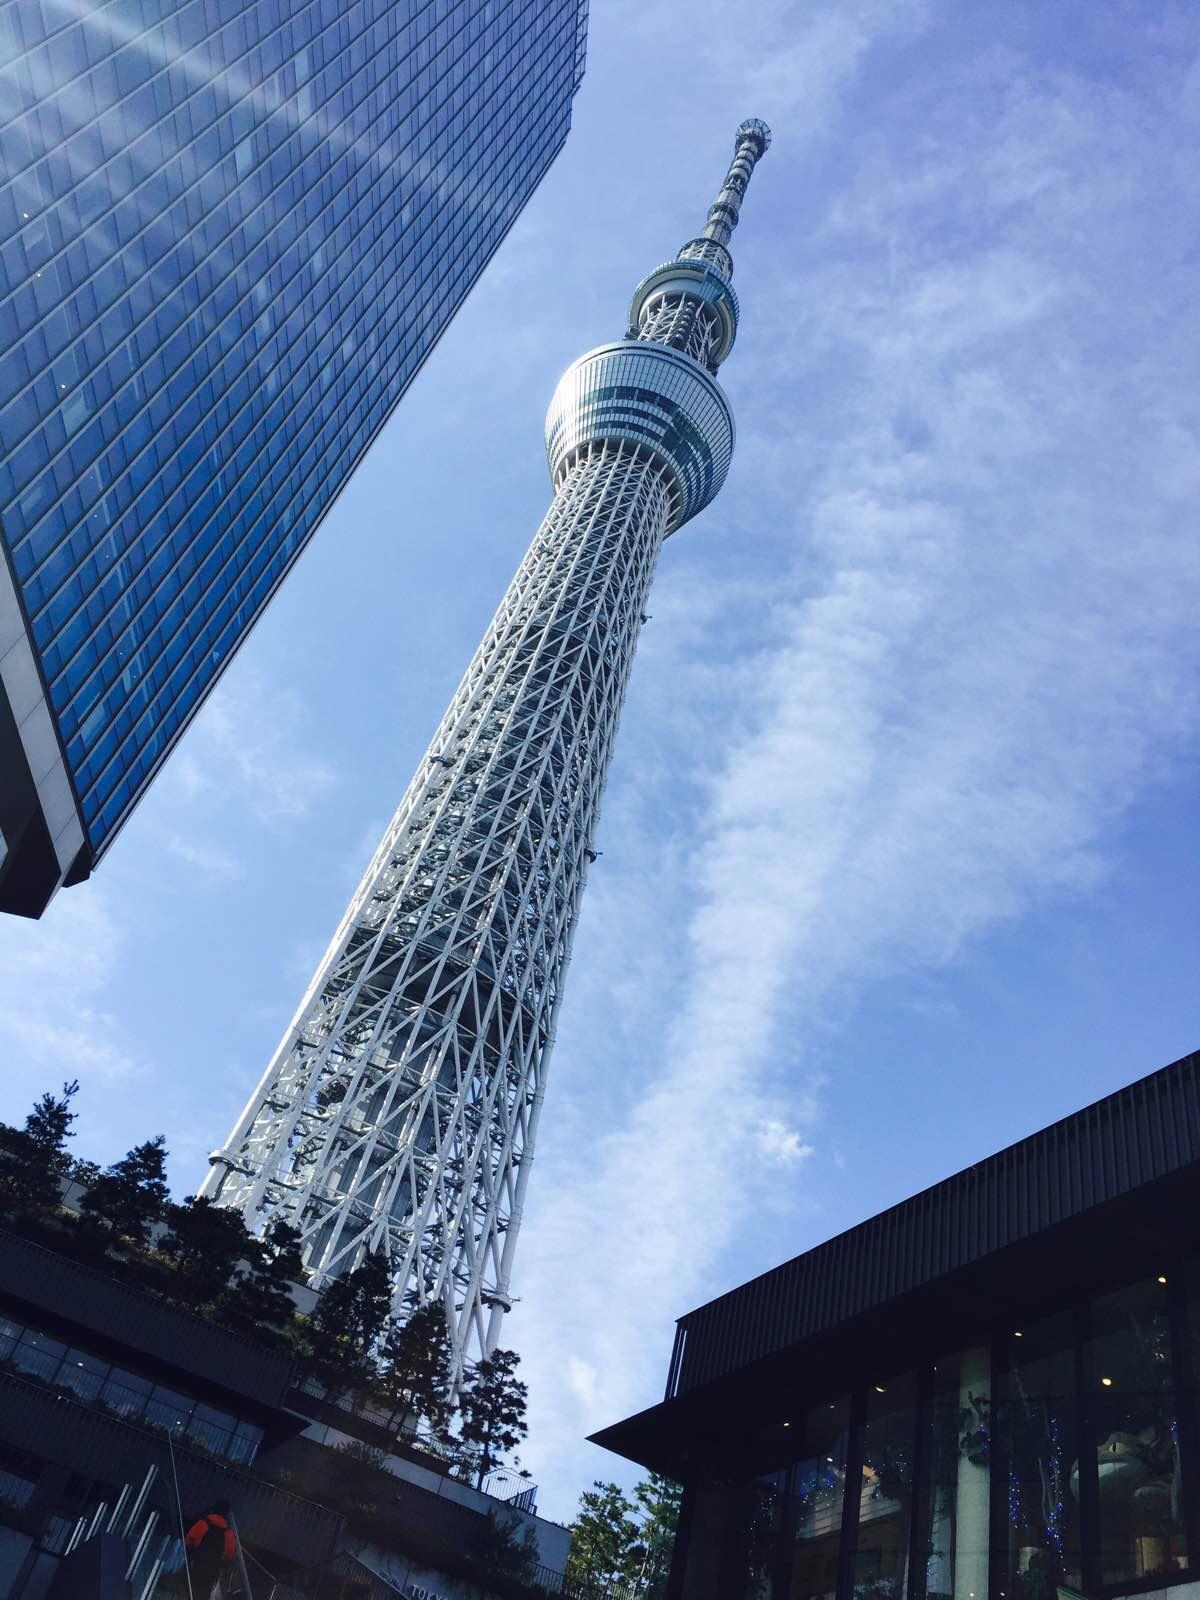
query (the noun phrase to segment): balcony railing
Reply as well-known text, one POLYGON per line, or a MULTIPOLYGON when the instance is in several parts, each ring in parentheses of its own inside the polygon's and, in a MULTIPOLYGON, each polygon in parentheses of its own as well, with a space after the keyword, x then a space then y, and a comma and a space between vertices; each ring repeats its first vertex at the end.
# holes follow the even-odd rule
POLYGON ((292 1379, 294 1364, 289 1357, 180 1309, 105 1271, 93 1268, 0 1228, 0 1296, 70 1326, 141 1353, 159 1366, 197 1377, 234 1395, 274 1409, 282 1404, 292 1379))
POLYGON ((185 1512, 222 1497, 230 1499, 247 1542, 281 1554, 286 1560, 313 1565, 330 1556, 344 1520, 335 1512, 292 1493, 271 1482, 224 1465, 180 1443, 169 1444, 166 1436, 95 1411, 85 1404, 10 1374, 0 1374, 0 1443, 27 1456, 110 1485, 141 1481, 149 1464, 159 1468, 155 1503, 172 1526, 178 1523, 179 1509, 174 1500, 174 1473, 178 1474, 179 1498, 185 1512))
MULTIPOLYGON (((316 1379, 304 1378, 297 1386, 295 1403, 318 1402, 312 1409, 320 1412, 320 1419, 385 1452, 390 1449, 432 1470, 473 1484, 475 1476, 474 1460, 469 1453, 407 1424, 396 1422, 396 1414, 359 1403, 347 1397, 330 1396, 316 1379)), ((483 1479, 482 1492, 521 1511, 536 1515, 538 1486, 522 1474, 503 1466, 494 1469, 483 1479)))

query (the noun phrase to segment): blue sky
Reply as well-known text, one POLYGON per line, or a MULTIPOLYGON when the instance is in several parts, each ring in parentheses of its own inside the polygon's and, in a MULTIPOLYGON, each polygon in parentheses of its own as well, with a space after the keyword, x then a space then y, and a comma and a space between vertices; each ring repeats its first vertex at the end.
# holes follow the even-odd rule
POLYGON ((528 1462, 547 1513, 566 1521, 591 1477, 634 1477, 583 1436, 660 1395, 676 1314, 1194 1047, 1197 966, 1195 512, 1200 483, 1195 217, 1200 196, 1200 14, 1194 5, 1018 0, 999 6, 853 0, 731 8, 713 0, 594 0, 589 67, 565 153, 93 882, 61 895, 41 924, 0 922, 0 1117, 17 1119, 44 1085, 81 1077, 79 1152, 106 1161, 163 1130, 178 1192, 189 1192, 265 1064, 418 757, 549 500, 540 425, 558 374, 579 352, 620 333, 632 285, 699 227, 743 116, 763 115, 775 130, 734 239, 743 330, 722 376, 739 424, 737 455, 721 500, 666 546, 621 731, 558 1037, 506 1331, 532 1386, 528 1462))

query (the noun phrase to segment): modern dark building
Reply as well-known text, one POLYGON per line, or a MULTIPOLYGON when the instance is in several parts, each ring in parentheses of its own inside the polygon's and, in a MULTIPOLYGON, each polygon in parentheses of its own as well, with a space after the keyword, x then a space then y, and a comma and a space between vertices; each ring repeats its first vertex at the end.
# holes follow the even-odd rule
POLYGON ((63 6, 6 0, 0 11, 0 521, 0 908, 37 916, 58 885, 87 877, 388 416, 564 142, 584 62, 588 0, 355 0, 170 0, 156 4, 63 6))
MULTIPOLYGON (((235 1501, 247 1545, 284 1572, 329 1560, 335 1553, 343 1519, 324 1507, 285 1493, 251 1472, 261 1452, 299 1432, 306 1423, 285 1404, 294 1372, 292 1360, 195 1317, 114 1278, 0 1229, 0 1596, 39 1600, 54 1583, 81 1519, 89 1527, 100 1505, 113 1514, 127 1485, 122 1521, 136 1510, 125 1552, 126 1562, 146 1534, 136 1575, 145 1583, 161 1554, 177 1566, 179 1506, 197 1512, 221 1496, 235 1501)), ((108 1592, 79 1586, 79 1596, 108 1592)))
POLYGON ((1149 1593, 1182 1600, 1200 1597, 1200 1055, 1192 1055, 1063 1120, 692 1312, 679 1321, 664 1402, 597 1435, 597 1442, 686 1485, 669 1593, 671 1600, 1054 1600, 1073 1590, 1097 1599, 1149 1593))
POLYGON ((0 1600, 186 1600, 180 1529, 219 1499, 229 1500, 245 1553, 251 1595, 279 1600, 383 1600, 427 1594, 442 1600, 532 1600, 562 1592, 569 1533, 535 1515, 536 1487, 516 1475, 494 1474, 485 1493, 451 1474, 450 1462, 397 1430, 395 1418, 362 1411, 299 1380, 290 1355, 219 1326, 139 1287, 117 1261, 91 1266, 18 1233, 0 1228, 0 1600), (491 1587, 496 1528, 508 1529, 537 1553, 517 1579, 491 1587))

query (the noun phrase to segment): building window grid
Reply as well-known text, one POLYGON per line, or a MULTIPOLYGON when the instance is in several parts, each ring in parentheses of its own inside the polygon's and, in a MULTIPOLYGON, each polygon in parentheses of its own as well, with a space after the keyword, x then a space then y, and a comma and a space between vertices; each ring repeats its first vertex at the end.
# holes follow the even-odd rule
MULTIPOLYGON (((410 379, 415 367, 417 359, 423 359, 434 341, 431 337, 422 337, 416 344, 413 354, 413 364, 406 376, 410 379)), ((308 535, 302 530, 301 534, 291 541, 288 547, 277 551, 280 562, 290 559, 298 550, 308 535)), ((350 434, 362 425, 356 418, 341 428, 331 445, 326 446, 326 450, 333 448, 342 434, 350 434)), ((309 468, 305 475, 311 477, 319 470, 324 475, 330 475, 330 466, 326 456, 316 465, 309 468)), ((375 429, 387 418, 382 403, 376 409, 379 414, 375 429)), ((156 723, 161 723, 162 719, 152 707, 142 715, 149 716, 154 714, 156 723)), ((354 440, 347 439, 341 446, 339 454, 345 454, 354 440)), ((198 647, 200 655, 209 648, 208 643, 198 647)), ((259 546, 260 554, 267 554, 267 546, 259 546)), ((393 397, 388 403, 388 411, 395 402, 393 397)), ((243 605, 248 606, 252 605, 252 600, 247 600, 243 605)), ((552 156, 554 152, 550 150, 547 157, 552 156)), ((179 690, 180 695, 185 691, 179 690)))
MULTIPOLYGON (((463 124, 462 109, 461 85, 457 85, 448 100, 451 113, 455 114, 456 120, 452 117, 448 125, 443 127, 427 153, 429 159, 435 158, 439 149, 444 155, 450 151, 452 136, 456 148, 462 148, 462 143, 468 136, 470 124, 463 124)), ((412 338, 412 330, 407 330, 404 353, 401 358, 403 365, 409 369, 407 375, 411 377, 411 372, 426 352, 434 336, 427 331, 428 319, 422 319, 426 324, 417 338, 412 338)), ((299 542, 298 537, 293 536, 291 549, 277 550, 272 560, 258 582, 258 589, 263 588, 263 580, 269 583, 277 581, 278 571, 290 558, 299 542)), ((430 308, 436 313, 442 304, 461 297, 462 286, 461 273, 454 276, 447 284, 439 298, 439 307, 430 308)), ((244 617, 247 608, 255 604, 258 597, 254 594, 253 580, 248 584, 245 569, 237 585, 239 592, 251 588, 239 609, 239 616, 244 617)), ((500 227, 491 229, 489 234, 485 234, 479 242, 486 251, 494 242, 494 237, 509 221, 513 203, 510 199, 502 215, 500 227)), ((278 475, 278 462, 265 483, 260 483, 254 487, 260 500, 264 492, 269 494, 275 485, 278 475)), ((203 647, 207 649, 212 648, 214 663, 223 651, 219 637, 216 644, 212 644, 212 628, 207 628, 204 633, 208 636, 203 647)), ((350 441, 339 438, 350 430, 343 428, 334 437, 334 445, 341 445, 340 453, 344 454, 350 441)), ((566 116, 564 109, 560 108, 554 132, 565 131, 566 116)), ((378 365, 382 351, 377 351, 367 356, 368 368, 378 365)), ((164 739, 160 734, 151 752, 157 760, 157 752, 161 749, 164 739)), ((522 152, 531 144, 530 140, 524 139, 518 142, 518 150, 522 152)), ((374 328, 368 330, 366 338, 366 348, 369 353, 371 336, 378 330, 374 328)), ((187 618, 186 623, 189 636, 195 632, 192 618, 187 618)), ((361 307, 364 297, 364 291, 359 289, 355 302, 361 307)), ((557 141, 553 148, 547 149, 547 159, 542 164, 543 170, 557 145, 557 141)), ((541 53, 547 53, 547 41, 544 34, 541 41, 541 53)), ((288 453, 295 460, 299 453, 293 444, 288 453)), ((443 32, 446 37, 444 42, 449 43, 451 37, 447 28, 443 24, 443 32)), ((138 627, 144 627, 147 618, 144 613, 138 623, 138 627)), ((344 334, 342 328, 333 330, 335 334, 345 337, 353 336, 344 334)), ((121 664, 121 671, 128 672, 128 662, 123 660, 121 664)), ((109 812, 109 821, 113 820, 114 815, 110 801, 109 812)), ((550 99, 549 90, 541 97, 543 101, 550 99)), ((390 404, 392 397, 384 395, 384 403, 390 404)), ((310 506, 315 506, 317 497, 313 497, 310 501, 310 506)), ((524 49, 522 59, 528 55, 528 49, 524 49)), ((405 375, 403 370, 399 378, 402 383, 405 375)), ((494 58, 494 49, 487 53, 494 58)), ((542 123, 548 120, 543 112, 542 123)), ((286 477, 284 483, 280 488, 286 488, 286 477)), ((92 396, 90 403, 97 404, 92 396)), ((174 586, 178 589, 178 578, 174 586)), ((505 34, 511 33, 511 27, 505 34)), ((463 232, 460 226, 458 233, 463 232)), ((295 499, 295 491, 291 498, 295 499)), ((93 642, 89 640, 84 644, 93 642)), ((509 166, 514 164, 510 161, 509 166)), ((554 122, 554 118, 549 119, 554 122)))
MULTIPOLYGON (((339 390, 344 390, 351 376, 350 374, 343 374, 339 379, 339 390)), ((369 333, 367 341, 360 338, 360 344, 365 344, 369 348, 369 339, 374 337, 376 329, 372 328, 369 333)), ((353 337, 353 330, 346 336, 353 337)), ((338 390, 335 390, 335 397, 337 396, 338 390)))
MULTIPOLYGON (((1093 1305, 1110 1296, 1095 1294, 1071 1304, 1068 1314, 1074 1413, 1078 1454, 1070 1481, 1077 1496, 1083 1593, 1109 1600, 1196 1583, 1200 1558, 1200 1263, 1171 1259, 1152 1278, 1161 1291, 1170 1344, 1168 1393, 1174 1397, 1177 1425, 1171 1429, 1177 1449, 1181 1523, 1186 1554, 1175 1558, 1177 1565, 1106 1581, 1101 1564, 1103 1510, 1098 1485, 1097 1456, 1111 1429, 1102 1409, 1105 1374, 1095 1367, 1093 1305)), ((918 1395, 912 1459, 913 1513, 909 1518, 904 1582, 892 1600, 935 1600, 935 1590, 928 1585, 930 1418, 938 1356, 912 1371, 918 1395)), ((987 1593, 973 1600, 1036 1600, 1010 1555, 1012 1461, 1003 1426, 990 1427, 987 1593)), ((879 1600, 876 1591, 855 1580, 862 1495, 848 1492, 842 1498, 836 1600, 879 1600)), ((857 1484, 862 1476, 871 1390, 882 1393, 901 1375, 881 1368, 878 1381, 861 1384, 852 1392, 849 1439, 845 1455, 845 1483, 857 1484)), ((1008 1328, 996 1331, 985 1345, 989 1370, 992 1423, 1000 1414, 1000 1404, 1011 1397, 1012 1350, 1025 1331, 1008 1328)), ((757 1573, 744 1570, 745 1530, 737 1527, 727 1526, 723 1568, 730 1593, 743 1600, 768 1600, 757 1573)), ((795 1527, 793 1512, 777 1517, 771 1585, 773 1600, 814 1600, 792 1580, 789 1550, 795 1527)), ((793 1474, 806 1463, 744 1482, 779 1480, 782 1501, 791 1504, 793 1474)), ((1042 1591, 1054 1600, 1054 1582, 1042 1591)), ((731 1507, 738 1495, 729 1490, 731 1507)))
POLYGON ((181 1438, 224 1460, 246 1465, 253 1461, 263 1430, 206 1404, 46 1334, 36 1328, 0 1315, 0 1368, 71 1395, 125 1421, 143 1423, 181 1438))
MULTIPOLYGON (((277 209, 273 211, 265 199, 255 208, 256 212, 261 212, 265 215, 275 217, 272 226, 255 246, 256 250, 264 248, 277 228, 284 224, 318 185, 311 183, 299 193, 296 203, 284 213, 280 214, 277 209)), ((248 257, 240 262, 223 281, 227 282, 237 278, 239 273, 248 280, 248 286, 239 296, 239 306, 243 303, 250 293, 255 281, 255 267, 265 265, 266 261, 256 263, 253 257, 248 257)), ((350 175, 347 184, 337 193, 331 196, 323 209, 327 211, 338 201, 338 193, 345 195, 347 191, 353 188, 355 181, 363 176, 364 168, 351 168, 349 155, 345 154, 339 161, 338 165, 346 168, 350 175)), ((229 236, 245 226, 245 218, 241 223, 233 228, 226 227, 217 233, 217 243, 225 241, 229 236)), ((442 109, 440 106, 435 113, 431 114, 430 123, 433 129, 432 139, 436 141, 440 131, 440 114, 442 109)), ((348 217, 369 195, 369 189, 362 197, 344 201, 348 217)), ((415 143, 406 147, 406 154, 411 155, 413 167, 422 159, 422 154, 415 143)), ((202 227, 211 228, 215 226, 218 220, 218 213, 211 212, 206 215, 202 227)), ((209 263, 209 257, 205 257, 198 261, 195 271, 202 271, 209 263)), ((176 248, 199 229, 193 229, 182 239, 175 239, 172 249, 176 248)), ((303 168, 289 166, 288 176, 298 178, 303 168)), ((244 325, 236 330, 239 336, 251 326, 254 320, 254 315, 244 325)), ((322 276, 332 281, 336 281, 332 265, 322 276)), ((135 282, 140 282, 144 275, 144 269, 139 269, 135 277, 135 282)), ((219 284, 205 299, 205 304, 220 290, 219 284)), ((152 351, 152 356, 160 352, 160 342, 156 341, 152 351)), ((237 189, 225 197, 226 202, 235 197, 237 189)), ((134 329, 129 335, 130 339, 136 338, 138 330, 134 329)), ((322 185, 330 174, 326 172, 320 181, 322 185)), ((382 181, 378 178, 373 181, 371 188, 382 181)), ((321 309, 315 305, 310 309, 310 313, 321 309)), ((497 93, 504 89, 504 84, 499 83, 497 93)), ((25 488, 24 479, 16 486, 25 488)), ((87 285, 76 285, 74 292, 87 285)), ((490 101, 485 103, 482 109, 486 110, 490 101)), ((341 219, 334 217, 334 222, 339 223, 341 219)), ((426 139, 426 148, 430 141, 426 139)), ((166 253, 171 254, 170 248, 166 253)), ((152 264, 150 270, 154 270, 152 264)), ((336 129, 331 132, 337 133, 336 129)))
MULTIPOLYGON (((414 356, 423 354, 425 353, 425 349, 430 341, 428 340, 424 340, 420 342, 419 347, 413 352, 414 356)), ((311 475, 311 469, 309 469, 309 475, 311 475)), ((382 409, 382 402, 379 408, 382 409)), ((339 431, 345 431, 344 429, 339 431)))
MULTIPOLYGON (((265 156, 256 171, 262 172, 272 166, 279 166, 281 174, 291 179, 294 173, 298 175, 305 162, 311 161, 315 164, 319 177, 321 172, 321 164, 328 146, 328 129, 315 147, 306 154, 302 151, 290 152, 285 144, 298 135, 302 135, 315 120, 315 114, 295 130, 278 149, 265 156), (300 155, 302 159, 299 164, 287 158, 293 155, 300 155)), ((180 235, 163 229, 163 218, 159 217, 152 222, 143 224, 141 219, 145 216, 145 207, 137 204, 138 197, 136 193, 127 197, 134 215, 138 220, 138 225, 129 241, 118 239, 118 245, 123 246, 132 243, 137 234, 150 231, 157 227, 165 232, 168 240, 162 255, 169 255, 179 242, 180 235)), ((344 106, 346 114, 338 128, 331 131, 339 132, 342 125, 351 121, 361 112, 364 101, 361 93, 353 92, 353 79, 349 85, 343 85, 336 90, 336 98, 340 107, 344 106)), ((205 215, 199 225, 206 229, 218 228, 218 238, 225 238, 232 230, 227 226, 223 229, 219 229, 219 214, 210 213, 205 215)), ((216 115, 211 126, 215 129, 223 129, 238 109, 235 104, 216 115)), ((239 200, 244 192, 243 184, 236 184, 223 196, 221 203, 227 206, 239 200)), ((120 214, 119 205, 105 216, 105 225, 114 226, 120 214)), ((30 224, 31 228, 42 226, 54 216, 51 208, 49 215, 33 219, 30 224)), ((173 204, 186 203, 188 191, 197 187, 194 181, 177 197, 173 204)), ((179 160, 191 145, 186 145, 177 150, 169 160, 179 160)), ((459 61, 448 64, 444 76, 449 76, 453 66, 461 66, 461 56, 459 61)), ((382 85, 376 85, 368 99, 378 98, 382 85)), ((258 90, 254 88, 243 99, 249 101, 258 90)), ((322 109, 326 109, 334 97, 332 93, 324 103, 322 109)), ((149 132, 158 136, 162 131, 161 127, 156 127, 149 132)), ((111 244, 107 244, 104 253, 105 257, 111 252, 111 244)), ((433 141, 442 136, 443 130, 439 129, 433 141)), ((410 86, 406 85, 396 92, 402 94, 410 86)), ((75 284, 76 291, 87 285, 75 284)), ((331 63, 327 63, 323 65, 323 73, 331 63)), ((466 27, 459 29, 459 34, 466 32, 466 27)), ((370 154, 374 157, 378 151, 372 150, 370 154)), ((507 29, 506 37, 513 30, 507 29)), ((163 163, 163 169, 171 163, 163 163)), ((441 106, 435 109, 440 113, 441 106)))

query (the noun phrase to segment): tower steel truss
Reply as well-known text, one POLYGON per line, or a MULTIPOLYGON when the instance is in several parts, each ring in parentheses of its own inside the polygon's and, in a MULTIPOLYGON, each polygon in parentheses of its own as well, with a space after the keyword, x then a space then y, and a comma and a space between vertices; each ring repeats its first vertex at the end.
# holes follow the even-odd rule
POLYGON ((619 716, 661 542, 717 495, 733 452, 733 417, 714 376, 735 338, 738 314, 728 245, 752 169, 771 141, 766 124, 752 119, 738 128, 734 157, 702 234, 637 286, 625 339, 592 350, 567 369, 551 401, 545 431, 555 495, 267 1071, 212 1166, 201 1192, 239 1210, 255 1231, 277 1216, 297 1225, 316 1286, 382 1248, 390 1258, 396 1317, 433 1298, 445 1304, 457 1359, 494 1348, 504 1310, 562 987, 619 716))

